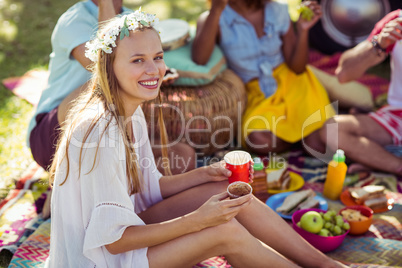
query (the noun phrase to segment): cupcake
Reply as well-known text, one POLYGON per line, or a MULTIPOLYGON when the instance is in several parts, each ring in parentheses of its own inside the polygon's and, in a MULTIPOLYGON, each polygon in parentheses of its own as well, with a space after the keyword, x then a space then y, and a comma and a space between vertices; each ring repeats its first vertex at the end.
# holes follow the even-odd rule
POLYGON ((247 183, 239 181, 237 181, 230 184, 229 185, 227 189, 227 191, 230 197, 234 199, 245 195, 253 193, 252 192, 252 187, 247 183))

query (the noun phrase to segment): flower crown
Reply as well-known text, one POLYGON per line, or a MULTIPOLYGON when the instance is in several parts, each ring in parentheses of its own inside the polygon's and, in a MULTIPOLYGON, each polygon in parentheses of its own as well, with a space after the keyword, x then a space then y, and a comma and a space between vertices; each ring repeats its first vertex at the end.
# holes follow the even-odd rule
POLYGON ((95 63, 98 59, 98 52, 101 48, 101 50, 108 54, 112 53, 112 48, 116 46, 116 40, 117 36, 120 36, 120 40, 129 35, 129 31, 132 31, 140 27, 140 25, 147 27, 154 27, 158 24, 159 20, 155 14, 151 14, 145 13, 140 9, 134 12, 127 15, 122 16, 114 22, 112 24, 104 34, 103 37, 98 31, 97 37, 92 40, 87 42, 85 46, 86 47, 85 56, 95 63))

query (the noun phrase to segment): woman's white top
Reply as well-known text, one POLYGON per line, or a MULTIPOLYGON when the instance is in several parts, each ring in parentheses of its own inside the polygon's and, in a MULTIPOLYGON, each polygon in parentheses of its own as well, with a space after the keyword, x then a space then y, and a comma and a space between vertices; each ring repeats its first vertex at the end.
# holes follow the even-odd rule
MULTIPOLYGON (((111 255, 104 246, 120 239, 126 228, 133 225, 144 225, 144 222, 136 214, 162 200, 159 184, 159 180, 162 176, 156 167, 154 158, 148 137, 147 128, 142 109, 139 107, 132 117, 133 129, 135 140, 135 151, 137 155, 144 180, 144 187, 141 193, 130 196, 128 186, 126 172, 126 159, 123 140, 117 129, 116 121, 112 121, 102 136, 108 118, 101 119, 89 136, 82 152, 82 160, 81 173, 79 177, 79 157, 83 138, 93 117, 93 113, 97 113, 96 109, 89 109, 88 114, 73 131, 73 136, 68 150, 69 154, 70 167, 68 177, 65 183, 61 186, 67 171, 66 160, 62 158, 56 173, 51 202, 51 231, 50 254, 46 264, 47 267, 69 267, 73 268, 86 267, 148 267, 147 248, 130 251, 122 254, 111 255), (100 146, 96 154, 98 142, 100 146), (94 168, 93 165, 94 159, 96 159, 94 168)), ((62 144, 59 153, 63 152, 66 144, 62 144)))

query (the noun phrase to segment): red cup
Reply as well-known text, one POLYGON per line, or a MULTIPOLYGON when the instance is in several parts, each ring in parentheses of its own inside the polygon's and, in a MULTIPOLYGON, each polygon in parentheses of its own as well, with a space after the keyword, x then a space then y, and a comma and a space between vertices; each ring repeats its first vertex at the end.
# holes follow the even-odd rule
POLYGON ((232 174, 228 179, 230 184, 236 181, 242 181, 248 183, 249 183, 249 177, 250 167, 252 159, 250 154, 244 151, 238 150, 237 151, 233 151, 228 153, 224 156, 224 160, 226 163, 226 168, 232 172, 232 174))

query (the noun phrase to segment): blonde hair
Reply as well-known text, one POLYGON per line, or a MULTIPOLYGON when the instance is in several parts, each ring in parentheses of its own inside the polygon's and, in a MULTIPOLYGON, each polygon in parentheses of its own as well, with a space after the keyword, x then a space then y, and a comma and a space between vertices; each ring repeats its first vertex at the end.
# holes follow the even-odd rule
MULTIPOLYGON (((98 60, 93 67, 93 75, 89 87, 81 93, 79 97, 75 100, 65 120, 62 125, 62 133, 60 134, 55 155, 50 170, 50 184, 53 184, 58 166, 61 162, 58 158, 62 147, 60 146, 64 138, 66 139, 66 144, 63 156, 66 160, 67 164, 67 172, 63 182, 59 184, 64 185, 68 177, 70 169, 68 150, 72 136, 73 129, 76 128, 87 108, 95 104, 102 103, 104 107, 104 113, 99 114, 93 118, 85 134, 83 139, 79 157, 79 178, 81 174, 81 170, 83 147, 91 132, 102 118, 106 115, 112 115, 105 118, 109 118, 107 123, 99 138, 99 142, 112 121, 116 120, 118 129, 123 138, 125 150, 127 178, 130 195, 141 191, 143 179, 139 167, 139 163, 133 148, 131 136, 127 134, 125 127, 124 120, 125 110, 120 95, 118 81, 115 75, 113 67, 113 63, 115 59, 115 52, 109 54, 99 50, 98 55, 98 60)), ((171 175, 169 164, 167 149, 168 138, 163 119, 162 106, 162 100, 159 92, 158 96, 159 104, 159 126, 161 134, 162 154, 163 167, 165 175, 171 175)), ((135 31, 151 30, 155 30, 153 27, 140 25, 135 31)), ((96 161, 100 143, 98 143, 92 167, 88 174, 95 168, 96 161)), ((101 27, 100 32, 104 32, 108 27, 109 23, 112 24, 114 20, 101 27)))

